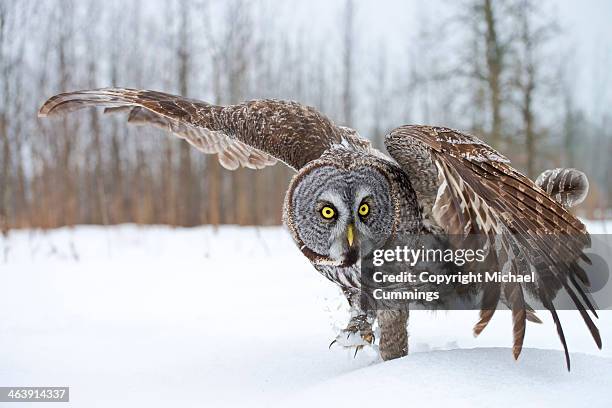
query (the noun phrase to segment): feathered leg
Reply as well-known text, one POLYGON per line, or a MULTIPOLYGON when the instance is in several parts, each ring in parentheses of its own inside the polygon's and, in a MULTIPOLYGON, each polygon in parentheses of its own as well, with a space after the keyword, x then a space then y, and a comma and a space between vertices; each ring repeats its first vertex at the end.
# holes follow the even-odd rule
POLYGON ((348 301, 351 308, 351 317, 346 328, 342 330, 329 346, 336 344, 349 348, 356 347, 355 353, 366 345, 372 344, 375 340, 371 325, 375 318, 374 313, 368 313, 361 309, 360 300, 360 294, 358 290, 352 289, 344 289, 343 291, 348 301))
POLYGON ((389 360, 402 357, 408 354, 408 336, 407 331, 408 309, 404 310, 378 310, 377 316, 381 334, 379 345, 380 354, 383 360, 389 360))

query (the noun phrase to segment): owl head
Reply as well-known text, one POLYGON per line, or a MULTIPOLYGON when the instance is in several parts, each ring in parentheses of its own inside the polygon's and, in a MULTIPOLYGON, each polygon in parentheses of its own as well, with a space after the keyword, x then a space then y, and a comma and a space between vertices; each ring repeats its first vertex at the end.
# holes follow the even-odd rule
POLYGON ((302 252, 314 263, 343 266, 353 265, 368 252, 383 245, 395 232, 398 220, 400 201, 386 167, 382 161, 360 159, 339 161, 337 156, 332 160, 321 159, 311 163, 300 171, 291 181, 285 201, 285 221, 302 252))

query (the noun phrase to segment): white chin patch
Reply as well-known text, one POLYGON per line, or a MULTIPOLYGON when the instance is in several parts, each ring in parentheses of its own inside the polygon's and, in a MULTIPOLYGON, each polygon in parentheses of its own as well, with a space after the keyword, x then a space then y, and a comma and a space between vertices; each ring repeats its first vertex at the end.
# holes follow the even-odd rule
POLYGON ((329 253, 329 257, 334 260, 339 262, 343 261, 344 247, 340 239, 334 239, 330 248, 329 253))
POLYGON ((320 260, 315 260, 314 262, 319 265, 338 266, 342 265, 342 261, 331 260, 327 259, 318 259, 320 260))

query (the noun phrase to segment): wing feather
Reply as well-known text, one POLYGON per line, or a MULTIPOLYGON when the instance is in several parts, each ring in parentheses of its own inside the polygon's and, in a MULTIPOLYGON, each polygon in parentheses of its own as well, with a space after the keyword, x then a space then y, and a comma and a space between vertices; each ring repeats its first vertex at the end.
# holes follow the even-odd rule
POLYGON ((314 108, 289 101, 267 100, 255 100, 233 105, 219 106, 196 100, 155 91, 120 88, 106 88, 65 93, 53 96, 43 104, 39 112, 40 117, 61 115, 88 107, 105 107, 108 113, 129 112, 128 122, 155 126, 169 131, 205 153, 217 154, 222 165, 231 170, 241 166, 257 169, 272 165, 278 160, 297 170, 307 163, 320 157, 322 153, 334 145, 343 144, 352 149, 366 149, 367 141, 361 138, 351 129, 338 126, 314 108))
POLYGON ((525 334, 527 313, 522 288, 520 283, 511 283, 504 286, 505 296, 511 307, 513 322, 513 356, 517 360, 521 352, 525 334))
POLYGON ((518 359, 524 341, 526 321, 540 322, 533 310, 525 301, 524 289, 530 292, 551 313, 566 354, 566 359, 569 370, 569 353, 560 321, 552 301, 561 287, 567 292, 579 311, 597 346, 601 348, 600 334, 587 310, 597 316, 593 303, 585 290, 589 279, 577 262, 580 258, 588 262, 582 250, 590 245, 590 238, 584 225, 552 197, 526 177, 510 166, 509 160, 473 136, 447 128, 424 126, 403 126, 392 131, 387 137, 385 143, 388 151, 409 174, 414 173, 411 168, 422 164, 413 164, 407 151, 416 150, 419 154, 415 158, 422 162, 423 150, 428 152, 432 170, 420 172, 425 176, 435 174, 438 188, 435 201, 429 203, 434 220, 450 235, 485 234, 499 261, 514 274, 531 267, 536 273, 536 282, 533 286, 518 283, 483 285, 480 318, 474 329, 474 335, 479 335, 492 318, 496 306, 501 299, 513 311, 513 356, 518 359))

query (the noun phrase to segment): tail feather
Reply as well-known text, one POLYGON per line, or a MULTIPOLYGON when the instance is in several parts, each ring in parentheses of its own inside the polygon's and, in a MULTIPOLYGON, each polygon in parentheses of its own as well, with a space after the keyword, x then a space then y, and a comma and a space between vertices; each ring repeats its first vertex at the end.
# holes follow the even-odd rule
POLYGON ((545 171, 539 175, 535 182, 540 187, 550 196, 556 201, 567 209, 575 206, 583 202, 587 195, 589 188, 588 180, 585 174, 578 170, 571 168, 556 168, 545 171))

